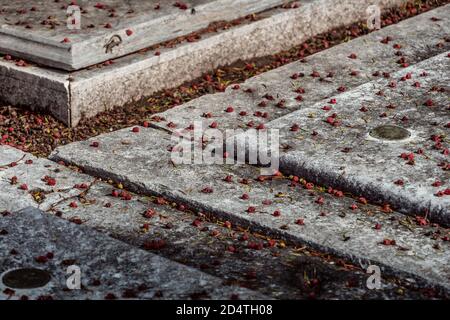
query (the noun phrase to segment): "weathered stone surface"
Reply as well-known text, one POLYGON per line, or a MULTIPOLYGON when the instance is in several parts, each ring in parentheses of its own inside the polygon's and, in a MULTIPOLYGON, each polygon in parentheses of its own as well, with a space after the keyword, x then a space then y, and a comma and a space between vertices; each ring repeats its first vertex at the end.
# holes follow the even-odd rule
POLYGON ((33 299, 51 298, 56 299, 101 299, 114 297, 124 299, 231 299, 233 295, 246 299, 264 299, 263 295, 236 286, 224 286, 221 280, 196 270, 158 256, 130 246, 101 234, 86 227, 72 224, 64 220, 52 217, 32 207, 0 218, 0 229, 5 231, 0 235, 0 274, 19 268, 30 267, 51 272, 51 281, 44 287, 33 289, 19 289, 11 288, 15 293, 4 291, 7 287, 0 281, 0 299, 19 299, 23 296, 33 299), (68 267, 75 265, 81 269, 81 290, 67 290, 67 279, 74 273, 67 274, 68 267))
MULTIPOLYGON (((310 0, 303 2, 299 9, 274 9, 262 14, 263 19, 231 28, 215 34, 208 34, 196 42, 178 45, 171 49, 160 49, 160 55, 156 56, 154 49, 144 53, 134 54, 114 60, 114 64, 88 70, 66 73, 34 66, 22 67, 17 66, 12 62, 0 61, 0 98, 10 104, 27 106, 37 109, 48 110, 60 120, 74 127, 82 117, 91 117, 102 111, 138 100, 160 90, 170 88, 196 78, 216 67, 234 62, 240 59, 248 59, 272 54, 304 42, 308 38, 336 27, 358 21, 365 18, 368 1, 310 0)), ((404 0, 381 0, 380 4, 383 8, 404 3, 404 0)), ((433 33, 441 34, 439 30, 435 29, 424 37, 434 39, 433 33)))
POLYGON ((213 122, 217 122, 219 129, 248 128, 250 123, 255 127, 339 93, 338 88, 344 87, 348 90, 383 76, 383 73, 391 73, 402 69, 402 65, 397 62, 404 56, 407 63, 411 65, 450 49, 448 38, 450 31, 450 5, 447 5, 369 34, 315 54, 307 58, 305 62, 298 61, 254 77, 241 84, 238 90, 228 87, 225 93, 206 95, 157 115, 166 121, 155 122, 154 125, 169 131, 184 129, 196 121, 202 121, 205 129, 213 122), (228 113, 224 111, 231 105, 235 112, 228 113), (388 37, 393 39, 386 44, 380 42, 388 37), (211 114, 210 119, 202 116, 207 112, 211 114), (273 100, 267 100, 266 95, 272 96, 273 100), (350 58, 351 54, 355 54, 355 59, 350 58), (394 45, 400 45, 399 49, 395 49, 394 45), (439 21, 431 21, 435 17, 439 21), (240 112, 246 112, 243 117, 240 112), (253 90, 248 94, 247 89, 253 90), (375 76, 376 71, 379 75, 375 76))
POLYGON ((0 183, 2 194, 0 197, 0 211, 17 211, 33 205, 43 210, 47 210, 60 201, 73 198, 83 192, 83 188, 73 188, 77 185, 86 184, 88 187, 95 179, 95 178, 79 174, 46 159, 38 158, 7 146, 0 146, 0 161, 2 165, 4 160, 8 163, 14 162, 18 164, 12 167, 0 168, 0 183), (45 177, 54 179, 54 183, 48 179, 45 177))
POLYGON ((383 79, 363 85, 354 90, 335 96, 336 104, 329 104, 326 100, 309 106, 269 123, 267 129, 281 129, 280 143, 286 148, 280 159, 281 171, 301 176, 314 182, 318 182, 348 191, 380 203, 389 203, 393 208, 414 216, 425 215, 430 219, 448 226, 450 222, 450 196, 446 195, 450 186, 449 162, 448 158, 449 146, 447 138, 449 131, 450 116, 449 111, 450 92, 448 86, 450 82, 450 60, 449 53, 445 53, 391 75, 391 79, 383 79), (369 132, 381 125, 395 125, 408 130, 411 136, 399 141, 380 140, 371 136, 369 132), (295 123, 301 128, 294 133, 291 129, 295 123), (323 106, 330 106, 331 110, 323 110, 323 106))
POLYGON ((33 110, 43 110, 47 111, 63 122, 70 123, 70 87, 69 74, 51 69, 47 69, 36 66, 21 67, 16 65, 14 61, 7 61, 0 57, 0 100, 13 105, 26 106, 33 110))
POLYGON ((133 0, 129 1, 105 0, 101 4, 84 0, 76 3, 81 9, 80 23, 81 29, 69 30, 68 23, 68 5, 52 1, 38 1, 33 3, 33 11, 29 6, 28 1, 19 0, 14 2, 3 0, 0 4, 2 8, 0 15, 0 52, 11 54, 38 63, 67 70, 77 70, 140 50, 153 45, 185 35, 206 27, 213 22, 224 20, 231 20, 268 9, 283 4, 283 0, 192 0, 184 2, 186 8, 177 7, 169 2, 133 0), (108 48, 111 40, 118 40, 116 46, 108 48))
MULTIPOLYGON (((113 197, 113 191, 122 192, 113 186, 97 181, 81 199, 77 199, 78 208, 70 208, 70 199, 60 204, 51 210, 69 220, 81 220, 84 225, 95 228, 116 238, 140 247, 148 241, 163 240, 166 245, 152 251, 162 256, 201 270, 222 279, 227 283, 243 286, 262 293, 270 297, 281 299, 302 299, 313 296, 319 299, 381 299, 399 298, 398 292, 403 292, 403 298, 428 298, 410 287, 415 283, 409 279, 390 278, 384 275, 381 290, 369 290, 366 284, 368 275, 357 266, 345 267, 345 263, 314 251, 307 247, 293 247, 274 238, 253 234, 230 223, 212 223, 202 215, 197 215, 160 198, 140 196, 130 193, 131 199, 126 201, 121 197, 113 197)), ((272 188, 280 187, 285 181, 274 181, 272 188)))
POLYGON ((153 129, 141 128, 139 133, 132 132, 131 128, 99 136, 89 140, 58 148, 50 157, 54 160, 63 160, 81 167, 91 174, 123 183, 128 189, 150 195, 162 195, 174 200, 186 203, 191 207, 227 219, 244 227, 248 226, 254 230, 274 235, 299 243, 305 243, 317 249, 339 255, 364 264, 369 261, 397 274, 407 274, 445 288, 449 289, 448 244, 444 241, 431 239, 424 236, 425 231, 416 225, 412 219, 396 213, 385 214, 378 208, 367 205, 358 205, 354 208, 355 199, 336 197, 319 190, 306 190, 299 186, 289 187, 288 181, 276 188, 254 181, 260 173, 258 169, 247 166, 174 165, 171 160, 169 149, 175 144, 166 133, 153 129), (383 245, 384 239, 395 239, 397 245, 383 245), (229 174, 232 178, 232 184, 223 180, 229 174), (240 199, 245 192, 250 196, 248 200, 240 199), (298 219, 304 219, 305 225, 297 225, 298 219), (380 231, 375 227, 378 222, 383 226, 380 231), (280 210, 280 216, 272 214, 280 210))
POLYGON ((6 170, 7 169, 12 166, 16 163, 20 162, 27 154, 24 152, 18 149, 10 147, 4 146, 0 146, 0 171, 6 170))
MULTIPOLYGON (((399 298, 397 291, 402 288, 403 298, 426 298, 420 292, 405 288, 414 287, 415 283, 405 279, 383 277, 382 290, 368 290, 366 285, 367 275, 363 269, 343 268, 341 262, 313 251, 309 248, 294 248, 270 237, 261 238, 243 230, 239 231, 226 225, 209 222, 205 217, 179 208, 174 208, 170 202, 158 205, 154 197, 139 196, 128 192, 130 200, 113 196, 113 190, 122 191, 115 187, 78 172, 72 171, 65 167, 44 159, 36 159, 14 148, 2 147, 0 153, 2 164, 16 162, 15 175, 19 177, 16 185, 10 185, 10 173, 4 174, 1 179, 0 212, 7 210, 11 212, 29 206, 40 207, 65 219, 91 227, 115 238, 140 248, 151 241, 163 240, 165 245, 153 252, 167 258, 195 268, 222 279, 227 283, 247 287, 273 298, 289 299, 309 297, 312 293, 317 298, 340 299, 349 298, 380 299, 399 298), (25 191, 15 191, 23 181, 28 181, 30 188, 36 189, 36 185, 48 192, 44 203, 39 204, 25 191), (59 171, 56 179, 58 185, 52 188, 40 180, 43 176, 55 176, 55 170, 59 171), (21 167, 22 162, 33 159, 33 163, 21 167), (76 183, 86 183, 85 188, 75 188, 76 183), (319 286, 309 284, 310 279, 320 282, 319 286), (256 244, 259 249, 252 248, 256 244)), ((277 179, 267 188, 284 190, 286 181, 277 179)), ((3 170, 11 170, 10 166, 3 166, 3 170)))

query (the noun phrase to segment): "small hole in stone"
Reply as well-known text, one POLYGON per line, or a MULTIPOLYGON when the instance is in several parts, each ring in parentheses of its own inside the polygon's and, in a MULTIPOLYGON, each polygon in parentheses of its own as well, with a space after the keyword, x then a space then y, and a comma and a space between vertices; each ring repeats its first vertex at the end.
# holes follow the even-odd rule
POLYGON ((31 268, 25 268, 21 269, 17 269, 6 272, 3 276, 2 279, 3 284, 8 287, 14 289, 33 289, 43 287, 50 282, 51 278, 51 274, 48 272, 43 270, 31 268))
POLYGON ((398 126, 392 125, 382 125, 371 130, 369 134, 374 138, 382 140, 387 140, 392 141, 403 140, 408 138, 412 135, 411 134, 408 130, 398 126))

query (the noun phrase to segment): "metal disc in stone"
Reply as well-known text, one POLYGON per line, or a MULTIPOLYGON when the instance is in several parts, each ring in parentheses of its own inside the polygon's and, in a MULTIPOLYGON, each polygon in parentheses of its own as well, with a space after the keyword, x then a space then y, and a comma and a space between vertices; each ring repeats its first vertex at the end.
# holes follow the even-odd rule
POLYGON ((51 279, 51 275, 48 271, 38 269, 30 268, 25 268, 21 269, 17 269, 6 272, 2 277, 2 281, 4 285, 10 288, 17 289, 33 289, 42 287, 49 283, 51 279))
POLYGON ((412 135, 411 134, 408 130, 398 126, 392 125, 382 125, 371 130, 369 134, 374 138, 382 140, 387 140, 392 141, 403 140, 408 138, 412 135))

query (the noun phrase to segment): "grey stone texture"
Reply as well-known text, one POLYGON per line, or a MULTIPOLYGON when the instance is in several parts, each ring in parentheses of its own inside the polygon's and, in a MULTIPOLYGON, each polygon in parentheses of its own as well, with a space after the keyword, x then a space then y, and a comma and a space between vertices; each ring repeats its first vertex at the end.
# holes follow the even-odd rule
MULTIPOLYGON (((316 252, 305 246, 297 247, 269 236, 255 235, 236 224, 215 223, 203 215, 195 214, 168 201, 163 204, 155 204, 157 198, 137 195, 129 192, 131 200, 113 196, 113 191, 121 191, 117 186, 109 184, 45 159, 37 159, 16 149, 4 146, 0 148, 0 154, 2 174, 0 180, 0 212, 7 210, 11 212, 30 206, 39 207, 62 218, 97 230, 112 237, 123 241, 135 247, 144 247, 147 242, 164 240, 165 245, 151 251, 159 255, 197 269, 222 279, 225 284, 233 284, 253 289, 269 297, 283 299, 303 299, 311 294, 321 299, 369 298, 373 299, 406 298, 423 298, 420 292, 413 289, 420 284, 411 279, 393 278, 383 275, 382 290, 368 290, 366 286, 367 276, 363 266, 359 269, 342 267, 340 261, 316 252), (56 185, 52 187, 40 180, 46 176, 56 177, 56 185), (38 193, 31 191, 17 190, 25 181, 31 190, 44 189, 45 193, 38 193), (33 194, 46 196, 45 202, 37 201, 33 194), (320 282, 320 287, 310 285, 311 278, 320 282), (17 176, 17 183, 11 186, 11 177, 17 176), (14 167, 8 166, 13 162, 18 164, 14 167), (75 187, 84 183, 84 188, 75 187)), ((287 180, 273 180, 266 188, 285 193, 287 180)), ((435 232, 432 227, 422 228, 423 232, 435 232)))
POLYGON ((89 185, 96 179, 85 175, 77 174, 44 158, 38 158, 7 146, 0 146, 0 165, 4 165, 0 169, 0 182, 2 193, 0 200, 0 211, 17 211, 33 205, 43 210, 48 210, 55 204, 65 199, 69 199, 79 194, 84 191, 73 187, 76 185, 80 185, 84 184, 89 185), (46 177, 54 179, 55 183, 50 182, 46 177), (18 164, 13 166, 9 166, 12 163, 18 164))
MULTIPOLYGON (((152 122, 153 126, 172 132, 181 130, 188 127, 196 121, 201 121, 206 130, 214 121, 219 129, 247 129, 250 123, 255 127, 262 125, 297 110, 317 126, 311 132, 328 126, 320 115, 333 115, 336 106, 330 103, 331 98, 339 94, 338 88, 342 87, 348 91, 370 81, 386 77, 385 84, 394 81, 398 86, 408 88, 403 94, 410 95, 407 99, 394 95, 389 98, 378 97, 378 101, 383 103, 376 116, 381 124, 393 119, 402 124, 398 109, 403 109, 404 105, 396 109, 385 108, 390 105, 395 106, 399 104, 395 100, 400 99, 409 105, 414 98, 416 104, 422 105, 436 95, 441 111, 426 112, 431 108, 417 108, 416 118, 424 118, 414 126, 427 125, 428 129, 421 129, 422 141, 430 139, 432 134, 445 134, 447 121, 445 106, 449 95, 445 92, 426 93, 434 86, 447 87, 448 77, 445 73, 448 59, 443 56, 439 73, 424 79, 423 88, 411 87, 415 80, 399 81, 407 72, 397 74, 393 73, 405 68, 398 62, 403 56, 408 65, 413 65, 449 49, 450 45, 446 20, 450 15, 450 4, 419 16, 313 55, 304 62, 296 62, 250 79, 237 90, 230 88, 224 93, 204 96, 158 115, 158 121, 152 122), (305 76, 292 79, 292 75, 301 73, 305 76), (229 113, 225 111, 228 106, 232 106, 234 111, 229 113), (321 110, 323 106, 333 107, 330 111, 321 110), (273 100, 268 100, 267 95, 273 96, 273 100), (240 116, 240 112, 246 112, 246 116, 240 116), (268 117, 260 116, 267 111, 268 117), (319 76, 310 76, 316 71, 319 76), (378 117, 385 112, 387 117, 378 117), (253 93, 248 93, 246 89, 252 89, 253 93), (210 113, 210 117, 205 117, 204 113, 210 113), (302 101, 297 100, 298 95, 302 97, 302 101), (265 102, 265 107, 261 107, 261 102, 265 102), (333 77, 326 76, 331 72, 333 77), (388 42, 382 41, 391 38, 388 42)), ((446 156, 442 152, 447 148, 444 141, 442 149, 429 151, 436 155, 434 161, 425 161, 425 167, 420 162, 415 166, 402 166, 403 171, 409 169, 410 174, 418 174, 423 177, 415 182, 424 189, 408 194, 414 183, 404 187, 390 188, 395 181, 390 181, 389 187, 379 189, 378 184, 372 184, 370 191, 365 183, 361 183, 358 188, 348 188, 344 179, 336 178, 330 179, 324 178, 329 172, 324 166, 308 175, 311 180, 320 181, 319 176, 326 179, 322 182, 359 193, 378 202, 389 202, 401 211, 414 215, 427 213, 432 220, 448 225, 448 198, 434 196, 440 191, 445 190, 448 179, 447 171, 436 165, 445 160, 446 156), (439 189, 431 186, 437 180, 441 180, 443 186, 439 189), (394 191, 398 196, 392 197, 394 191)), ((304 176, 306 171, 299 168, 307 167, 301 161, 293 160, 287 165, 287 155, 282 161, 286 160, 283 169, 293 173, 292 167, 297 166, 297 173, 304 176)), ((283 120, 279 120, 276 128, 290 129, 294 121, 287 123, 288 116, 283 120)), ((371 114, 358 111, 365 101, 363 96, 359 102, 360 106, 351 113, 363 116, 371 114)), ((308 159, 322 162, 323 155, 319 156, 311 151, 308 159)), ((363 179, 366 167, 358 168, 358 175, 363 179)), ((328 156, 331 163, 337 156, 342 158, 346 155, 341 152, 336 156, 328 156)), ((295 135, 302 137, 307 135, 302 127, 295 135)), ((355 103, 355 95, 346 100, 346 104, 355 103)), ((325 141, 322 153, 330 151, 325 141)), ((341 166, 344 161, 336 161, 333 166, 341 166)), ((309 137, 304 144, 318 139, 309 137)), ((319 143, 310 148, 322 148, 319 143)), ((338 139, 337 148, 344 142, 338 139)), ((302 141, 297 141, 296 145, 303 146, 302 141)), ((430 149, 433 142, 426 143, 430 149)), ((350 153, 346 156, 350 158, 354 155, 350 153)), ((392 93, 402 91, 393 89, 392 93)), ((414 117, 409 122, 413 125, 414 117)), ((381 167, 376 165, 375 171, 381 167)), ((345 104, 339 108, 345 109, 345 104)), ((347 117, 351 116, 349 111, 347 117)))
POLYGON ((233 298, 250 299, 263 299, 267 297, 243 288, 223 285, 221 280, 194 269, 182 265, 110 238, 84 226, 80 226, 44 213, 34 208, 28 208, 18 212, 0 217, 0 229, 4 231, 0 236, 0 275, 9 271, 22 268, 34 268, 50 272, 51 280, 46 286, 34 289, 21 289, 9 288, 1 281, 0 299, 18 300, 25 297, 29 299, 59 299, 94 300, 115 298, 122 299, 229 299, 233 298), (78 266, 81 272, 81 290, 71 290, 67 286, 67 280, 73 273, 67 273, 69 266, 78 266))
POLYGON ((281 129, 280 143, 288 149, 280 156, 280 167, 283 172, 300 176, 317 183, 318 182, 348 191, 358 196, 363 196, 380 204, 388 203, 395 209, 413 216, 426 215, 430 220, 450 226, 450 196, 445 194, 450 187, 448 132, 450 120, 449 108, 450 94, 448 89, 450 64, 450 51, 393 74, 391 79, 383 79, 365 84, 353 90, 335 96, 337 103, 332 105, 324 101, 308 106, 269 123, 267 129, 281 129), (408 130, 411 137, 398 141, 380 140, 370 136, 370 131, 381 125, 395 125, 408 130), (296 132, 290 131, 295 123, 302 129, 296 132), (323 106, 331 106, 332 110, 324 111, 323 106), (332 125, 336 121, 338 125, 332 125))
POLYGON ((163 131, 142 127, 137 134, 129 128, 59 148, 51 155, 51 159, 77 165, 90 174, 122 183, 129 190, 148 195, 164 196, 174 201, 185 203, 190 207, 251 229, 301 244, 307 244, 314 248, 341 256, 362 264, 372 263, 382 266, 385 271, 400 275, 407 275, 449 289, 448 244, 443 237, 439 237, 437 247, 435 240, 425 237, 424 232, 411 218, 370 205, 356 205, 357 199, 337 197, 329 194, 322 188, 307 191, 299 184, 290 188, 288 182, 277 188, 256 181, 260 171, 256 167, 229 165, 182 165, 173 163, 170 150, 177 142, 163 131), (386 239, 397 241, 395 246, 382 244, 386 239), (245 192, 250 196, 248 200, 240 199, 245 192), (374 227, 378 222, 383 226, 381 231, 374 227), (232 183, 224 181, 227 176, 232 176, 232 183), (299 219, 304 219, 305 225, 298 225, 299 219), (315 202, 324 202, 325 206, 315 202), (280 215, 274 214, 279 209, 280 215))
MULTIPOLYGON (((278 9, 270 10, 262 14, 263 19, 231 28, 215 34, 206 34, 197 42, 182 44, 170 49, 162 49, 160 56, 155 56, 155 50, 129 55, 115 60, 112 65, 69 73, 65 73, 35 66, 19 67, 12 62, 0 61, 0 97, 7 103, 26 106, 36 109, 48 110, 60 120, 71 126, 75 126, 84 117, 91 117, 102 111, 128 104, 158 91, 176 86, 196 78, 221 65, 226 65, 241 59, 247 59, 275 53, 301 43, 311 37, 330 29, 366 19, 366 11, 369 1, 351 1, 311 0, 302 3, 298 9, 278 9)), ((385 0, 376 2, 383 8, 401 4, 405 0, 385 0)))
MULTIPOLYGON (((223 20, 231 20, 272 8, 283 3, 283 0, 192 0, 184 2, 186 9, 174 6, 175 2, 145 1, 134 0, 126 1, 108 0, 100 2, 83 0, 76 3, 81 9, 80 21, 81 29, 68 29, 68 4, 52 1, 34 1, 31 9, 29 1, 12 1, 2 0, 0 4, 2 11, 0 15, 0 52, 9 54, 48 66, 64 69, 69 71, 78 70, 89 66, 132 53, 159 43, 179 37, 207 27, 210 23, 223 20), (108 47, 112 40, 118 39, 117 45, 108 47)), ((72 15, 70 22, 76 17, 72 15)))
MULTIPOLYGON (((134 245, 168 234, 153 229, 148 236, 136 234, 143 218, 139 212, 148 205, 149 200, 161 196, 199 212, 198 217, 203 220, 204 215, 225 220, 268 237, 275 237, 296 245, 303 245, 350 260, 365 269, 370 263, 380 266, 384 275, 393 275, 422 286, 432 286, 449 293, 450 281, 448 229, 429 222, 434 220, 448 226, 448 195, 443 191, 449 188, 448 163, 448 88, 449 78, 448 16, 450 4, 409 20, 315 55, 302 62, 294 63, 248 80, 239 90, 229 89, 225 93, 206 96, 159 115, 164 120, 152 122, 153 128, 125 129, 58 148, 49 158, 54 161, 63 161, 79 167, 90 176, 76 172, 45 159, 38 159, 8 147, 0 146, 0 210, 14 211, 31 205, 100 230, 134 245), (219 129, 246 128, 249 120, 268 128, 280 129, 284 151, 281 157, 281 170, 287 174, 295 174, 307 179, 294 182, 282 176, 261 177, 259 168, 246 165, 195 165, 174 163, 171 154, 179 140, 169 134, 176 131, 167 124, 176 122, 178 130, 188 126, 196 119, 201 119, 206 127, 216 120, 219 129), (368 136, 369 131, 380 124, 396 124, 410 130, 412 136, 400 142, 382 142, 368 136), (134 201, 111 197, 111 187, 93 177, 114 181, 143 196, 130 195, 134 201), (267 119, 254 116, 239 118, 236 113, 244 110, 251 114, 259 110, 271 113, 267 119), (231 105, 235 108, 234 115, 225 115, 224 109, 231 105), (402 56, 411 67, 400 68, 402 56), (212 118, 200 117, 205 112, 212 112, 212 118), (266 109, 257 105, 263 100, 267 100, 266 109), (383 206, 366 204, 366 198, 383 206), (292 124, 298 124, 298 130, 290 132, 292 124), (304 88, 306 93, 293 92, 300 87, 304 88), (263 98, 267 94, 272 95, 274 100, 263 98), (298 95, 304 96, 303 101, 295 100, 298 95), (431 135, 443 137, 432 141, 431 135), (49 183, 49 177, 55 179, 56 184, 49 183), (439 179, 440 187, 432 186, 439 179), (440 198, 435 195, 440 191, 444 192, 440 198), (292 74, 304 72, 304 77, 292 74), (389 35, 392 40, 382 43, 389 35), (111 217, 105 212, 112 208, 111 217), (252 94, 243 91, 252 88, 252 94), (414 154, 420 148, 424 151, 414 154)), ((179 230, 181 247, 192 230, 174 222, 179 230)), ((181 262, 190 256, 161 251, 163 255, 181 262)), ((177 221, 185 219, 170 210, 165 215, 177 221)), ((211 273, 222 277, 228 265, 211 273)), ((150 227, 160 228, 166 216, 159 223, 149 222, 150 227)), ((200 252, 207 252, 206 246, 198 246, 200 252)), ((262 265, 262 257, 258 256, 256 265, 262 265)), ((286 290, 286 285, 280 285, 275 289, 286 290)))
MULTIPOLYGON (((131 244, 140 247, 148 241, 163 240, 166 245, 152 251, 167 258, 201 270, 207 273, 223 279, 224 283, 246 287, 276 299, 304 299, 312 294, 319 299, 375 299, 424 298, 414 288, 419 284, 410 279, 390 278, 384 275, 381 290, 369 290, 366 285, 368 276, 364 269, 358 267, 344 268, 340 261, 314 251, 304 246, 296 247, 274 238, 252 233, 236 225, 226 222, 215 223, 203 215, 197 215, 169 201, 162 202, 161 199, 133 194, 130 200, 112 196, 113 190, 120 190, 115 186, 97 181, 82 198, 76 200, 79 205, 76 209, 70 207, 70 200, 60 203, 50 211, 56 214, 62 214, 63 218, 69 220, 76 219, 81 220, 83 224, 131 244), (318 280, 319 286, 310 285, 318 280)), ((281 181, 273 184, 274 188, 280 187, 285 182, 281 181)))
POLYGON ((219 129, 246 129, 252 121, 255 127, 260 124, 264 124, 292 112, 329 98, 339 93, 338 88, 343 87, 349 90, 363 84, 383 77, 383 73, 391 74, 403 68, 398 62, 404 55, 407 64, 412 65, 450 49, 449 35, 450 31, 450 5, 447 5, 380 30, 317 53, 302 61, 298 61, 267 72, 249 79, 236 90, 231 86, 227 88, 226 92, 203 96, 157 115, 162 121, 154 122, 153 125, 168 131, 177 131, 187 127, 195 121, 202 121, 205 129, 213 122, 217 122, 219 129), (231 113, 224 112, 230 105, 235 111, 231 113), (386 44, 381 42, 389 37, 393 39, 386 44), (203 113, 210 113, 211 117, 205 118, 203 113), (266 95, 272 96, 274 100, 267 100, 266 95), (348 58, 352 54, 356 54, 356 59, 348 58), (241 116, 239 112, 245 112, 246 116, 241 116), (433 17, 441 20, 431 21, 433 17), (397 44, 401 49, 393 48, 397 44), (265 112, 268 117, 261 117, 265 112), (170 122, 173 127, 167 127, 170 122))

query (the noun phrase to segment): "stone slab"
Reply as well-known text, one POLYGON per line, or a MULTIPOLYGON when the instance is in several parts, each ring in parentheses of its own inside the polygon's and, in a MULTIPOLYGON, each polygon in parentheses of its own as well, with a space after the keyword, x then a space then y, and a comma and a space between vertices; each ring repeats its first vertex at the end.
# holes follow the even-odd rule
POLYGON ((390 74, 403 68, 398 62, 403 55, 408 64, 414 64, 450 49, 450 5, 446 5, 388 27, 309 56, 305 60, 292 63, 254 77, 241 84, 237 90, 230 85, 225 92, 201 97, 157 115, 158 121, 152 124, 157 127, 174 132, 188 127, 196 121, 201 121, 205 130, 215 121, 218 125, 218 129, 247 129, 252 123, 254 127, 276 119, 293 111, 309 106, 339 93, 338 88, 344 87, 348 90, 383 76, 384 73, 390 74), (235 112, 228 113, 224 111, 231 105, 235 112), (380 42, 388 37, 392 38, 387 44, 380 42), (204 113, 209 113, 211 117, 205 118, 204 113), (356 59, 348 58, 355 53, 356 59), (393 48, 397 44, 401 49, 393 48), (274 100, 267 100, 268 95, 274 100))
MULTIPOLYGON (((173 48, 159 50, 161 54, 157 56, 153 50, 116 59, 113 64, 79 72, 67 73, 31 65, 24 67, 17 66, 15 61, 0 60, 0 99, 9 104, 25 106, 35 109, 48 111, 58 119, 71 126, 75 126, 84 117, 91 117, 102 111, 123 106, 141 99, 163 89, 172 88, 194 79, 219 66, 230 64, 240 59, 247 59, 264 56, 290 48, 303 42, 313 36, 331 29, 365 19, 367 5, 369 1, 355 1, 308 0, 296 9, 275 9, 263 13, 260 20, 221 31, 216 34, 206 34, 197 42, 177 45, 173 48)), ((383 8, 401 4, 405 0, 384 0, 379 3, 383 8)))
MULTIPOLYGON (((195 214, 169 201, 162 202, 159 198, 142 196, 131 193, 131 200, 126 200, 112 195, 117 186, 97 181, 82 198, 76 200, 79 205, 75 208, 70 207, 71 200, 66 200, 50 210, 68 220, 81 220, 84 226, 88 226, 133 245, 141 247, 147 242, 154 240, 164 240, 165 246, 151 251, 167 258, 194 267, 224 280, 224 282, 249 288, 273 298, 282 299, 304 299, 312 294, 318 299, 400 299, 398 292, 403 292, 401 299, 424 299, 420 292, 414 290, 418 285, 410 279, 383 277, 381 290, 369 290, 366 285, 368 276, 364 269, 360 270, 358 266, 343 268, 341 261, 311 250, 307 247, 293 247, 280 240, 262 235, 255 234, 230 223, 214 223, 204 216, 195 214), (317 287, 308 285, 312 278, 321 284, 317 287), (263 248, 255 250, 251 244, 263 245, 263 248), (151 215, 143 216, 150 211, 151 215)), ((286 181, 276 180, 271 183, 271 188, 282 188, 286 181)))
POLYGON ((183 2, 187 9, 177 7, 169 2, 132 0, 128 1, 106 0, 100 3, 86 0, 78 1, 77 4, 81 9, 80 21, 81 29, 69 29, 67 25, 68 4, 52 1, 35 1, 32 5, 27 1, 21 0, 12 2, 4 0, 0 2, 1 9, 0 16, 0 52, 14 55, 44 65, 69 70, 76 70, 132 53, 159 43, 185 35, 206 27, 213 22, 225 20, 232 20, 265 10, 283 4, 283 0, 191 0, 183 2), (108 48, 108 44, 118 38, 117 46, 108 48), (63 40, 68 38, 69 42, 63 40))
MULTIPOLYGON (((384 299, 399 298, 398 292, 403 291, 402 298, 424 298, 420 291, 416 291, 417 283, 410 279, 383 277, 382 290, 368 290, 366 285, 367 275, 364 270, 356 268, 343 268, 339 261, 311 250, 307 247, 296 248, 288 245, 284 242, 267 236, 255 235, 238 226, 211 222, 205 217, 177 207, 169 201, 162 204, 155 204, 156 198, 137 195, 129 192, 131 199, 127 200, 112 195, 117 186, 93 179, 85 174, 71 170, 66 167, 44 159, 39 160, 11 147, 0 147, 0 158, 3 164, 15 162, 19 167, 12 173, 20 178, 16 185, 11 185, 6 174, 0 180, 0 212, 7 210, 11 212, 29 206, 40 207, 50 213, 67 220, 92 228, 112 237, 123 241, 135 247, 143 247, 145 243, 156 240, 164 240, 165 246, 151 251, 159 255, 197 269, 222 279, 224 283, 237 285, 255 290, 269 297, 280 299, 303 299, 311 294, 320 299, 384 299), (39 204, 26 192, 15 192, 20 182, 27 182, 32 189, 38 186, 52 190, 39 180, 45 176, 54 176, 56 168, 60 171, 56 179, 57 185, 61 185, 63 179, 72 181, 45 201, 45 205, 39 204), (321 285, 311 287, 308 281, 312 278, 317 279, 321 285), (31 159, 33 163, 20 167, 21 162, 31 159), (86 188, 75 188, 81 181, 86 182, 86 188), (262 249, 254 250, 252 244, 264 245, 262 249), (153 210, 151 216, 143 216, 149 209, 153 210)), ((286 180, 275 180, 270 184, 270 189, 285 191, 286 180)), ((2 170, 13 170, 7 164, 2 170)))
POLYGON ((76 185, 92 184, 95 178, 79 174, 75 174, 71 171, 57 164, 42 158, 37 158, 29 154, 24 153, 14 148, 6 146, 0 146, 0 164, 10 164, 14 162, 16 165, 12 166, 0 167, 0 182, 2 193, 0 200, 0 211, 17 211, 30 206, 34 206, 45 211, 49 209, 55 204, 65 199, 69 199, 80 194, 84 191, 73 187, 76 185), (47 177, 54 179, 54 184, 45 179, 47 177))
POLYGON ((336 104, 329 104, 326 100, 303 108, 268 124, 267 129, 281 129, 280 143, 286 148, 280 158, 280 167, 283 172, 300 176, 317 183, 318 182, 348 191, 358 196, 363 196, 378 203, 389 203, 392 208, 411 215, 427 215, 430 220, 450 226, 450 196, 443 193, 450 188, 449 158, 448 151, 450 146, 448 140, 450 117, 449 109, 450 93, 449 87, 450 79, 450 52, 447 52, 393 74, 391 79, 383 79, 365 84, 353 90, 335 96, 336 104), (409 135, 406 139, 395 141, 377 139, 371 136, 369 132, 382 125, 393 125, 406 129, 409 135), (296 123, 301 129, 295 132, 290 129, 296 123), (332 110, 323 110, 323 106, 329 106, 332 110), (334 121, 340 121, 337 126, 333 125, 334 121), (432 137, 442 137, 436 140, 432 137))
POLYGON ((18 149, 6 146, 0 146, 0 171, 6 170, 15 164, 21 161, 26 157, 26 153, 18 149))
POLYGON ((34 268, 51 272, 51 281, 44 287, 33 289, 20 289, 8 288, 2 281, 0 285, 1 290, 0 299, 16 300, 25 296, 31 299, 48 299, 65 300, 69 299, 84 300, 95 300, 115 297, 119 299, 197 299, 231 299, 234 295, 243 299, 266 299, 263 295, 236 286, 224 286, 221 280, 196 270, 136 248, 108 237, 86 227, 77 225, 44 213, 34 208, 29 208, 0 218, 0 229, 4 230, 0 236, 0 274, 4 275, 8 271, 23 268, 34 268), (81 273, 81 290, 71 290, 67 289, 67 280, 71 274, 67 274, 68 266, 79 266, 81 273), (8 292, 4 289, 14 290, 8 292))
POLYGON ((448 244, 440 238, 436 241, 425 236, 425 231, 416 225, 409 217, 396 213, 384 214, 382 208, 366 205, 357 205, 361 210, 351 209, 357 200, 350 198, 335 197, 327 193, 322 189, 306 190, 299 184, 291 188, 287 182, 281 187, 272 188, 269 184, 255 182, 260 170, 251 166, 215 165, 173 165, 170 149, 176 144, 166 132, 149 128, 140 128, 138 134, 129 128, 58 148, 51 156, 51 160, 62 161, 82 167, 89 174, 123 183, 129 190, 149 195, 164 196, 174 201, 185 203, 190 207, 262 233, 279 237, 296 243, 307 244, 319 250, 332 253, 362 264, 371 263, 382 266, 385 271, 400 275, 406 275, 446 289, 450 288, 448 261, 448 244), (397 246, 388 246, 380 244, 386 239, 395 239, 397 246), (245 192, 249 195, 249 200, 240 199, 245 192), (232 183, 224 182, 226 176, 231 176, 232 183), (305 225, 295 224, 299 219, 304 219, 305 225), (381 231, 374 227, 378 223, 383 225, 381 231), (276 210, 280 210, 280 216, 272 215, 276 210), (249 213, 250 207, 254 207, 254 213, 249 213), (326 206, 317 203, 322 201, 326 206))

